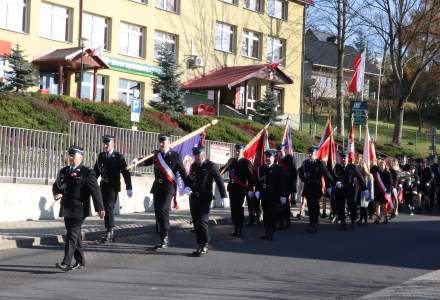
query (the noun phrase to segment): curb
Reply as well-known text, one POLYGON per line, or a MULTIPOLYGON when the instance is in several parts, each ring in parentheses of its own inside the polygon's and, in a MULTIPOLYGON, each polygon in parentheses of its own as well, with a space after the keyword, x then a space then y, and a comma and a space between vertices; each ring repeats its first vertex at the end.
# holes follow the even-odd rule
MULTIPOLYGON (((49 235, 42 237, 12 237, 0 235, 0 250, 8 250, 20 248, 26 248, 42 246, 58 246, 65 243, 65 234, 53 235, 49 235)), ((155 233, 154 224, 127 224, 116 226, 114 229, 116 238, 119 236, 130 236, 147 233, 155 233)), ((93 241, 99 239, 105 232, 105 230, 97 229, 82 229, 82 237, 84 241, 93 241)), ((192 227, 189 217, 184 219, 172 220, 170 222, 172 229, 177 230, 191 229, 192 227)), ((217 225, 222 225, 229 224, 229 217, 217 216, 210 216, 209 223, 210 226, 217 225)))

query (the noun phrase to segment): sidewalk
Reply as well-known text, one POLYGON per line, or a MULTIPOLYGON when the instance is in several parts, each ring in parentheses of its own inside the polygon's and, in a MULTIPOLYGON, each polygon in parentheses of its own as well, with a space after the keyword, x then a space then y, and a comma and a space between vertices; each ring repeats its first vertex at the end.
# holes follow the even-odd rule
MULTIPOLYGON (((63 242, 63 235, 65 235, 64 219, 60 219, 45 221, 46 220, 36 221, 0 222, 0 250, 45 245, 58 245, 63 242)), ((147 212, 143 213, 139 213, 120 215, 116 215, 115 237, 126 235, 133 235, 155 231, 155 219, 154 212, 147 212)), ((104 221, 95 216, 87 218, 82 227, 83 240, 97 240, 105 233, 104 221)), ((191 221, 191 216, 189 210, 184 210, 180 211, 171 211, 170 216, 170 222, 173 229, 183 229, 192 228, 191 221)), ((228 224, 230 216, 230 209, 223 209, 215 208, 211 210, 210 219, 210 224, 228 224)))

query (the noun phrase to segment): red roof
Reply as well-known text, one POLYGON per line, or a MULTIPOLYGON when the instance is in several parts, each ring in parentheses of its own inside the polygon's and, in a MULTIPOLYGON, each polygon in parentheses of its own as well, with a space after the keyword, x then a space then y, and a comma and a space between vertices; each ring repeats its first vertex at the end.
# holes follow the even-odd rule
POLYGON ((185 82, 182 86, 183 89, 192 90, 206 90, 222 88, 226 87, 230 89, 251 78, 261 78, 261 74, 272 72, 276 72, 281 79, 279 83, 290 84, 294 81, 278 68, 276 64, 263 64, 261 65, 252 65, 244 66, 224 67, 211 71, 204 75, 185 82))

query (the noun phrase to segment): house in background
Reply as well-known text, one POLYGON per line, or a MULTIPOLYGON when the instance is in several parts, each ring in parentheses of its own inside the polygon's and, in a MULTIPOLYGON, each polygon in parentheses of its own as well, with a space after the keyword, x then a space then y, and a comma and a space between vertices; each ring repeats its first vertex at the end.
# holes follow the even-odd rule
MULTIPOLYGON (((309 95, 316 98, 336 99, 337 58, 337 50, 336 38, 333 34, 326 33, 312 29, 306 31, 305 40, 305 50, 304 73, 304 79, 305 89, 309 89, 309 95)), ((348 94, 348 86, 351 80, 353 74, 355 57, 358 53, 354 47, 347 45, 345 46, 344 67, 344 73, 342 87, 342 92, 344 96, 348 94)), ((370 90, 370 80, 374 77, 378 78, 379 74, 379 70, 373 62, 367 60, 366 64, 364 92, 364 99, 368 99, 372 93, 370 90)))

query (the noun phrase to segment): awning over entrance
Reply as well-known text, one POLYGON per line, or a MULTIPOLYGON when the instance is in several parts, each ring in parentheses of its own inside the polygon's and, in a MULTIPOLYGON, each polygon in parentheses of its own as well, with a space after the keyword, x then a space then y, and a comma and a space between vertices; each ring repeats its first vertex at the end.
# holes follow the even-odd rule
POLYGON ((261 83, 268 82, 266 83, 283 84, 292 84, 293 80, 282 71, 279 69, 277 64, 263 64, 261 65, 238 66, 230 67, 223 67, 212 71, 200 77, 195 78, 186 82, 182 86, 182 88, 188 90, 214 90, 224 88, 232 89, 232 88, 241 84, 250 79, 259 79, 261 83))
MULTIPOLYGON (((109 67, 100 56, 95 53, 94 49, 90 48, 73 47, 69 48, 57 49, 43 55, 33 60, 33 63, 39 65, 40 72, 50 72, 58 74, 58 94, 64 94, 64 79, 67 78, 66 72, 78 72, 82 71, 93 70, 93 101, 96 97, 96 92, 97 70, 100 69, 108 69, 109 67)), ((80 89, 78 87, 77 96, 80 97, 80 89)), ((80 86, 81 82, 77 85, 80 86)))
POLYGON ((81 70, 81 62, 83 66, 83 70, 109 68, 109 66, 102 60, 100 56, 95 54, 93 48, 83 48, 83 50, 79 47, 74 47, 70 48, 56 49, 33 60, 33 63, 38 64, 41 70, 48 71, 58 71, 59 66, 61 65, 66 68, 72 70, 81 70), (83 53, 82 60, 81 57, 82 52, 83 53))

